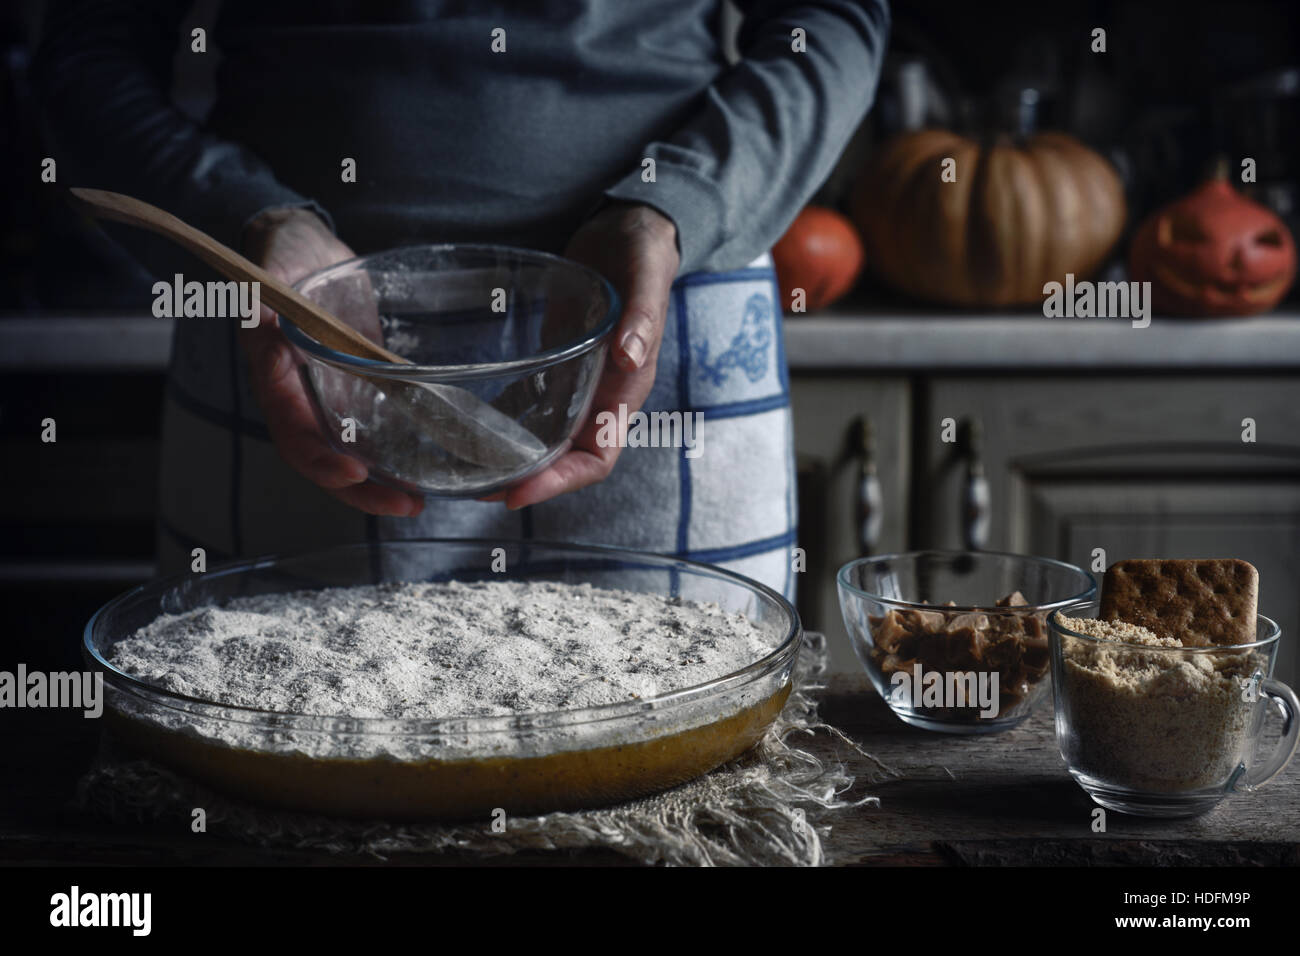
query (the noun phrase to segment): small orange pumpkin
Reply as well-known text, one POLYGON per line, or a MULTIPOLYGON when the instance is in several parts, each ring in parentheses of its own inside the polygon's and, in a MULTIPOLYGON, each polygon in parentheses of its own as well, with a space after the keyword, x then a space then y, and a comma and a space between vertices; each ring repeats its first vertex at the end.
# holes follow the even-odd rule
POLYGON ((1225 169, 1184 197, 1160 209, 1143 222, 1130 247, 1130 279, 1152 282, 1152 306, 1161 313, 1194 316, 1247 315, 1271 310, 1287 294, 1296 274, 1296 251, 1293 238, 1282 220, 1263 206, 1241 195, 1228 181, 1225 169))
POLYGON ((838 212, 824 207, 809 206, 802 211, 771 251, 782 296, 784 310, 788 315, 793 313, 793 290, 800 287, 805 293, 805 311, 816 311, 836 301, 852 288, 862 268, 864 256, 861 240, 852 223, 838 212))

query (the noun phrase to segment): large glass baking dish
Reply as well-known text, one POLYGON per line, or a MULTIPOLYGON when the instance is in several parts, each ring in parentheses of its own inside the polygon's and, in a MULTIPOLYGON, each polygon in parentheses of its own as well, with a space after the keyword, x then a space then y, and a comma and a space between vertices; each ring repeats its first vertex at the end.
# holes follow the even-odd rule
POLYGON ((403 819, 450 819, 487 815, 499 808, 511 815, 608 804, 670 787, 713 769, 750 748, 774 720, 787 698, 803 631, 796 611, 783 597, 755 581, 706 565, 632 550, 515 540, 415 539, 350 545, 310 553, 260 558, 148 583, 114 599, 96 613, 85 628, 84 651, 89 666, 103 671, 109 732, 130 747, 223 791, 257 802, 295 809, 351 816, 403 819), (723 677, 652 698, 586 708, 506 716, 398 720, 273 712, 187 697, 136 679, 109 664, 113 645, 160 615, 215 605, 239 596, 404 581, 543 579, 712 602, 751 618, 765 635, 766 655, 723 677))

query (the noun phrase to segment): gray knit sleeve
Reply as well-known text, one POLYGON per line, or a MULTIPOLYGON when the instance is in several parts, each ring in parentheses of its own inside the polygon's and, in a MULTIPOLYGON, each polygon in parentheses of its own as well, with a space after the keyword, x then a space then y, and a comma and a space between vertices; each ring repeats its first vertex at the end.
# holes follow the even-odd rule
POLYGON ((213 136, 176 109, 169 96, 173 57, 189 4, 175 0, 49 0, 33 69, 36 92, 43 105, 61 184, 91 186, 125 193, 160 206, 236 248, 245 223, 263 209, 280 206, 307 206, 325 215, 314 203, 278 182, 269 167, 245 147, 213 136))
POLYGON ((605 192, 612 199, 644 203, 669 216, 677 224, 683 273, 702 268, 730 268, 745 264, 772 246, 826 178, 874 98, 890 25, 886 0, 758 1, 740 4, 746 17, 739 38, 740 60, 708 89, 696 114, 665 140, 648 144, 643 156, 655 160, 654 182, 648 182, 640 165, 605 192), (796 52, 799 29, 807 49, 796 52))

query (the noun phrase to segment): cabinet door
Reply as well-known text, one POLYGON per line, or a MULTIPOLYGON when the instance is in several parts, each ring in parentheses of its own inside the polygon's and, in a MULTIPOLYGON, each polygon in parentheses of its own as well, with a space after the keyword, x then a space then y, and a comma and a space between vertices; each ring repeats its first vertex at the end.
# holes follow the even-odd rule
POLYGON ((980 422, 982 463, 989 482, 989 548, 1039 553, 1091 568, 1094 548, 1104 549, 1106 563, 1125 557, 1241 557, 1258 567, 1261 577, 1260 610, 1283 625, 1277 675, 1291 683, 1296 680, 1296 631, 1300 621, 1300 382, 1278 378, 1155 378, 1144 381, 1078 377, 1052 380, 943 380, 935 383, 922 398, 920 444, 925 462, 917 471, 915 516, 922 543, 943 547, 962 547, 967 517, 963 514, 964 450, 942 441, 941 419, 968 419, 980 422), (1253 420, 1255 442, 1243 441, 1243 419, 1253 420))
POLYGON ((847 641, 836 594, 835 575, 841 565, 861 555, 860 534, 855 518, 859 468, 852 437, 855 419, 861 417, 870 422, 873 454, 880 494, 880 519, 874 549, 877 553, 903 549, 906 541, 911 440, 910 387, 906 379, 867 379, 844 376, 803 375, 792 379, 792 400, 796 448, 800 466, 800 505, 799 546, 804 549, 808 567, 799 580, 799 609, 807 628, 827 632, 833 670, 854 672, 860 667, 847 641))
POLYGON ((1277 620, 1284 632, 1277 665, 1277 676, 1294 685, 1296 674, 1296 639, 1300 618, 1300 598, 1294 583, 1300 580, 1300 484, 1243 482, 1233 480, 1142 483, 1120 480, 1076 484, 1048 479, 1029 482, 1029 552, 1055 555, 1089 568, 1095 548, 1104 549, 1103 562, 1120 557, 1209 556, 1243 556, 1261 571, 1260 612, 1277 620))
POLYGON ((153 576, 158 445, 157 425, 163 387, 161 375, 45 374, 18 372, 0 376, 0 496, 0 601, 5 609, 4 639, 0 641, 0 670, 11 670, 20 661, 33 670, 80 669, 79 639, 88 617, 108 598, 153 576), (53 424, 52 442, 44 440, 47 419, 53 424))

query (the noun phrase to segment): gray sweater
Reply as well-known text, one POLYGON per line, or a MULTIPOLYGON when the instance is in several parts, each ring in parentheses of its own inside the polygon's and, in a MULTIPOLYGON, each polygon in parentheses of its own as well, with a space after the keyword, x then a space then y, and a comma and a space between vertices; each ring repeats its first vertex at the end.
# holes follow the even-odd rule
POLYGON ((685 272, 740 267, 771 246, 826 176, 873 98, 889 27, 885 0, 744 3, 738 64, 727 67, 717 33, 718 0, 571 0, 547 3, 404 0, 393 2, 225 0, 209 47, 222 51, 214 109, 201 126, 174 108, 168 90, 177 38, 189 36, 188 4, 173 0, 51 0, 35 69, 63 183, 118 190, 160 205, 234 246, 246 221, 268 206, 315 205, 358 252, 414 241, 498 241, 556 251, 603 197, 647 203, 675 220, 685 272), (356 183, 342 181, 343 160, 356 160, 356 183), (794 30, 803 29, 807 51, 795 52, 794 30), (655 160, 654 182, 645 181, 646 158, 655 160))

